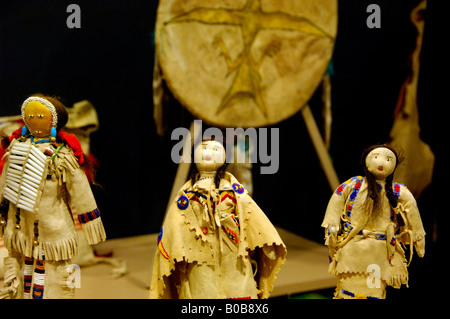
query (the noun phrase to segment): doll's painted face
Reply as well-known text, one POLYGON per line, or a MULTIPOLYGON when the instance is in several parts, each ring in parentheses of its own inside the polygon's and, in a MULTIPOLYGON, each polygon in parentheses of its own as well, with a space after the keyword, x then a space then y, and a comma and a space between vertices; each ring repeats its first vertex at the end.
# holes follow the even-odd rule
POLYGON ((213 140, 208 141, 204 141, 195 148, 194 153, 194 160, 196 164, 197 168, 200 172, 205 171, 215 171, 222 166, 225 162, 226 156, 224 147, 221 143, 213 140))
POLYGON ((52 114, 50 110, 46 106, 42 104, 37 101, 30 101, 26 106, 24 110, 24 117, 25 123, 30 132, 36 137, 42 138, 50 135, 52 123, 52 114))
POLYGON ((394 153, 390 150, 384 147, 380 147, 371 151, 367 156, 365 160, 366 166, 369 172, 374 175, 377 180, 381 181, 386 179, 390 175, 394 172, 396 165, 396 157, 394 153))

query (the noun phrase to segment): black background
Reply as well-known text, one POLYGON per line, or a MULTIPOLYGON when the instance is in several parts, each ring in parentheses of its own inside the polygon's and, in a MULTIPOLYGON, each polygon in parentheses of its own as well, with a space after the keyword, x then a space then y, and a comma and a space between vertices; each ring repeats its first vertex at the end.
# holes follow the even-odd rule
MULTIPOLYGON (((101 163, 97 176, 100 187, 93 188, 109 239, 157 232, 161 224, 177 167, 170 158, 170 150, 178 141, 170 141, 170 132, 178 126, 188 127, 192 118, 175 100, 171 99, 169 128, 165 137, 157 136, 153 119, 152 78, 154 55, 154 28, 157 0, 115 1, 98 0, 92 1, 2 1, 0 8, 0 116, 17 115, 22 101, 32 93, 41 92, 62 97, 67 106, 86 98, 97 108, 101 128, 91 136, 91 150, 101 163), (72 2, 81 7, 81 29, 68 29, 66 7, 72 2)), ((340 181, 362 173, 358 163, 361 151, 371 144, 388 141, 394 110, 400 89, 409 72, 409 56, 414 48, 416 33, 408 15, 418 1, 396 0, 390 1, 340 0, 338 15, 338 33, 333 58, 332 94, 333 122, 330 153, 340 181), (381 6, 381 29, 369 29, 366 25, 366 8, 372 2, 381 6)), ((254 165, 254 199, 274 224, 321 243, 324 233, 320 226, 331 192, 300 113, 274 126, 280 128, 280 168, 275 175, 259 175, 259 164, 254 165)), ((444 120, 445 90, 440 89, 442 66, 446 64, 444 49, 440 47, 443 21, 437 18, 442 8, 437 7, 437 1, 428 0, 418 93, 418 101, 422 139, 431 146, 436 158, 433 182, 417 200, 427 234, 427 253, 424 259, 414 258, 410 268, 411 288, 401 290, 401 296, 418 296, 440 278, 440 273, 434 269, 443 263, 438 262, 447 235, 444 230, 443 154, 446 134, 444 120), (438 240, 433 242, 431 234, 437 231, 438 240)), ((319 126, 322 122, 319 90, 311 99, 310 104, 319 126)), ((392 296, 400 296, 396 290, 392 296)))

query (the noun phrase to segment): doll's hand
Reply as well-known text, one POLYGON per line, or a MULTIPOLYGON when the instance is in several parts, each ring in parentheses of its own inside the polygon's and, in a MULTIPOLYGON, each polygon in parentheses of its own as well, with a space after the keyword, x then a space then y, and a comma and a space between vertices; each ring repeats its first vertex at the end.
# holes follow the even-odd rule
POLYGON ((331 226, 329 229, 328 242, 328 244, 329 254, 332 259, 336 251, 337 243, 337 231, 335 227, 331 226))
POLYGON ((275 260, 276 258, 276 254, 275 247, 273 246, 264 246, 262 249, 266 257, 272 260, 275 260))
POLYGON ((337 243, 337 229, 335 227, 331 226, 329 229, 328 234, 329 232, 328 239, 328 246, 334 248, 336 247, 337 243))
MULTIPOLYGON (((423 237, 423 238, 415 242, 414 245, 417 253, 420 258, 424 257, 425 251, 425 237, 423 237)), ((412 253, 412 250, 411 251, 412 253)))

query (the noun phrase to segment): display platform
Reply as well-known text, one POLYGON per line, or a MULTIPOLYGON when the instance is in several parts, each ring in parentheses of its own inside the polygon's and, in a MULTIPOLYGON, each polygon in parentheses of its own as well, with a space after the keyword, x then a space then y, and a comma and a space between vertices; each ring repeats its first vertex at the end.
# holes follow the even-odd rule
MULTIPOLYGON (((124 238, 111 239, 95 247, 99 254, 113 252, 114 257, 126 261, 128 273, 116 279, 111 278, 112 267, 107 264, 98 264, 80 268, 80 287, 76 288, 75 299, 135 299, 148 298, 153 262, 156 246, 157 234, 144 235, 124 238)), ((276 228, 287 247, 288 253, 286 262, 281 269, 273 291, 270 297, 275 297, 335 287, 335 278, 328 273, 328 251, 326 246, 304 238, 281 228, 276 228)))

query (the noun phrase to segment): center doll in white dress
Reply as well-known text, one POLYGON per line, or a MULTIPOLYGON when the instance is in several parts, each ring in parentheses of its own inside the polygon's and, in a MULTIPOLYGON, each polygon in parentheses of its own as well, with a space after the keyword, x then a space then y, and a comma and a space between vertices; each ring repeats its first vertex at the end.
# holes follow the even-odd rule
POLYGON ((155 256, 150 293, 150 298, 208 299, 227 298, 268 298, 281 266, 286 261, 286 248, 277 231, 266 216, 235 177, 226 171, 226 155, 224 145, 216 140, 204 140, 194 148, 194 157, 196 166, 190 180, 181 188, 167 213, 158 237, 158 249, 155 256))

